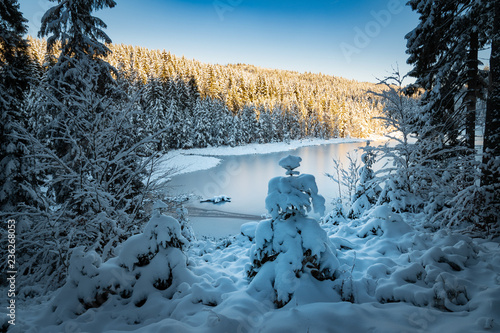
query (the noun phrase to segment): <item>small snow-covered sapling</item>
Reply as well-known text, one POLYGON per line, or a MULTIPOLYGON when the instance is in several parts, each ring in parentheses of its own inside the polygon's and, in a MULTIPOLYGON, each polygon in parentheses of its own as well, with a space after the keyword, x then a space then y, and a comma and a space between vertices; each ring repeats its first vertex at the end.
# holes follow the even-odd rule
POLYGON ((301 158, 296 156, 287 156, 279 161, 279 165, 286 169, 287 177, 276 177, 270 180, 266 200, 266 207, 272 218, 259 222, 255 229, 255 244, 251 250, 251 265, 247 270, 247 275, 252 281, 252 285, 261 290, 266 283, 271 280, 274 293, 274 302, 278 307, 282 307, 290 301, 296 290, 300 287, 301 276, 305 274, 311 276, 317 280, 335 280, 335 273, 339 264, 325 231, 321 228, 316 220, 307 216, 313 207, 315 212, 324 213, 324 198, 318 194, 318 189, 313 175, 305 174, 300 174, 295 169, 300 166, 301 158), (271 271, 272 277, 267 276, 271 271))

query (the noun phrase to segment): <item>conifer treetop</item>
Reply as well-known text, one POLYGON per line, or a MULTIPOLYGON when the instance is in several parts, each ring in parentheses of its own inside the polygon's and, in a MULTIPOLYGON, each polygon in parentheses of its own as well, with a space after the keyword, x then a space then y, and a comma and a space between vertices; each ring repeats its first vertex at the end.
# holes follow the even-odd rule
POLYGON ((301 173, 298 171, 293 171, 300 166, 300 162, 302 161, 301 157, 297 156, 289 155, 287 157, 283 158, 279 161, 279 165, 285 169, 287 170, 285 175, 289 175, 291 176, 300 174, 301 173))

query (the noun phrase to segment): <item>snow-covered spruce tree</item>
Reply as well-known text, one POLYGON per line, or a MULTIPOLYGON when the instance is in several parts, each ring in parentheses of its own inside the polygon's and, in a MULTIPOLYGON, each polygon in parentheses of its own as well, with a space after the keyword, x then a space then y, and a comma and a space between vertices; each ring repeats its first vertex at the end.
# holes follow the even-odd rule
MULTIPOLYGON (((95 117, 93 113, 103 113, 107 111, 102 107, 107 103, 98 103, 94 105, 89 105, 88 109, 80 107, 81 98, 88 88, 89 81, 95 89, 94 93, 104 98, 109 98, 114 95, 116 86, 112 74, 114 68, 102 59, 111 51, 104 43, 111 43, 110 39, 101 28, 106 28, 105 22, 96 17, 92 16, 92 11, 108 7, 112 9, 116 4, 114 0, 57 0, 58 4, 48 9, 42 19, 39 37, 47 37, 47 49, 49 54, 56 47, 60 47, 60 54, 55 65, 48 69, 46 76, 47 86, 46 102, 46 110, 52 119, 46 131, 49 137, 46 144, 52 144, 59 158, 64 162, 78 168, 79 158, 76 153, 87 144, 80 136, 86 136, 85 129, 78 126, 77 118, 89 120, 95 117), (62 139, 68 134, 75 134, 75 141, 62 139), (60 112, 60 105, 65 106, 65 112, 60 112), (68 122, 67 117, 75 119, 68 122)), ((71 189, 71 185, 62 183, 55 193, 58 202, 63 202, 71 189)))
POLYGON ((82 66, 90 65, 98 69, 99 73, 98 85, 100 93, 104 96, 109 93, 110 85, 113 81, 111 73, 116 70, 102 58, 111 52, 105 43, 111 43, 110 39, 102 29, 107 25, 100 19, 92 15, 93 11, 105 8, 113 8, 117 3, 113 0, 53 0, 59 3, 48 10, 42 18, 41 27, 39 33, 39 37, 47 37, 47 47, 50 53, 59 44, 61 53, 56 64, 47 73, 49 84, 54 87, 56 92, 62 95, 57 97, 64 98, 65 94, 70 94, 78 87, 82 72, 82 66))
POLYGON ((118 256, 103 262, 98 254, 93 251, 86 251, 79 247, 71 255, 69 274, 65 285, 57 292, 46 318, 57 322, 58 318, 72 318, 76 315, 81 315, 91 308, 97 308, 107 304, 111 309, 117 305, 133 307, 135 315, 133 319, 125 316, 124 320, 131 320, 133 324, 157 310, 157 302, 147 302, 151 298, 162 297, 171 298, 180 284, 191 280, 192 275, 187 267, 187 258, 183 251, 189 242, 183 237, 179 222, 173 218, 160 213, 161 209, 168 207, 162 202, 156 201, 153 207, 153 215, 144 228, 143 232, 130 237, 121 245, 118 256))
MULTIPOLYGON (((433 182, 436 186, 438 195, 428 201, 433 203, 433 212, 444 210, 446 216, 465 217, 464 221, 498 221, 498 188, 499 163, 498 154, 489 155, 490 150, 498 152, 498 116, 486 116, 484 143, 484 151, 480 189, 477 185, 478 181, 474 147, 476 122, 475 105, 481 83, 478 74, 478 51, 491 45, 490 67, 488 100, 493 107, 498 96, 498 69, 493 70, 499 59, 498 51, 498 1, 475 1, 463 0, 450 2, 440 1, 412 0, 408 3, 419 15, 420 24, 407 35, 407 52, 410 56, 408 62, 414 66, 409 75, 416 77, 416 85, 425 89, 423 103, 426 109, 422 116, 423 130, 419 134, 418 141, 433 141, 434 146, 425 152, 429 165, 435 170, 440 170, 442 174, 437 173, 437 180, 447 179, 443 182, 433 182), (496 207, 487 214, 485 207, 496 207), (453 209, 460 205, 460 214, 453 209), (484 182, 486 176, 490 181, 484 182), (485 167, 491 161, 490 167, 485 167)), ((442 222, 449 224, 446 217, 442 222)))
POLYGON ((256 117, 255 111, 253 106, 246 104, 240 112, 240 116, 242 124, 242 126, 245 130, 241 134, 240 140, 244 144, 255 142, 256 138, 258 135, 258 123, 256 117))
POLYGON ((361 216, 364 212, 368 210, 374 205, 375 205, 382 190, 378 182, 375 178, 375 174, 373 170, 373 165, 376 160, 376 153, 373 147, 370 147, 370 143, 368 140, 366 147, 363 148, 364 152, 361 158, 364 165, 359 169, 359 177, 354 195, 352 196, 350 208, 348 212, 348 218, 355 219, 361 216))
POLYGON ((251 264, 247 271, 247 276, 257 284, 270 279, 275 292, 274 299, 275 304, 279 307, 286 305, 300 286, 300 277, 304 274, 309 274, 318 280, 335 279, 336 270, 339 264, 334 251, 331 247, 325 231, 321 228, 316 220, 306 216, 312 207, 316 213, 324 214, 324 199, 318 192, 314 176, 306 174, 300 175, 295 169, 300 166, 301 158, 291 155, 280 160, 279 165, 285 169, 287 177, 276 177, 270 180, 265 206, 272 218, 260 222, 256 230, 255 243, 251 249, 251 264))
MULTIPOLYGON (((29 118, 25 112, 26 96, 29 89, 32 74, 31 67, 32 62, 28 55, 28 42, 22 36, 27 32, 26 21, 19 10, 19 2, 12 0, 0 0, 0 160, 0 218, 2 222, 0 226, 0 235, 3 240, 7 240, 7 220, 12 219, 16 221, 17 236, 16 241, 16 251, 18 262, 22 262, 22 258, 31 254, 24 249, 27 244, 24 234, 30 229, 30 220, 33 216, 29 214, 28 207, 46 208, 46 202, 42 197, 34 166, 35 161, 30 156, 30 145, 28 140, 20 135, 29 123, 29 118)), ((3 246, 0 250, 2 257, 7 258, 7 246, 3 246)), ((5 271, 8 263, 6 259, 0 265, 0 269, 5 271)), ((6 283, 5 278, 0 284, 6 283)))
POLYGON ((30 171, 30 162, 27 157, 28 143, 20 139, 18 135, 20 129, 26 127, 27 118, 23 111, 23 107, 25 103, 25 95, 29 87, 31 73, 30 68, 31 60, 28 55, 28 42, 22 36, 27 32, 26 21, 19 10, 19 4, 14 0, 1 0, 0 5, 0 131, 1 135, 0 142, 0 215, 9 214, 9 218, 17 218, 23 205, 35 205, 36 197, 30 186, 33 176, 30 171))
POLYGON ((155 155, 147 156, 143 152, 155 142, 153 135, 140 140, 135 139, 136 128, 132 120, 138 111, 135 107, 137 103, 130 101, 127 109, 124 102, 117 103, 110 99, 103 99, 96 91, 90 79, 85 90, 72 94, 73 101, 77 102, 71 109, 62 103, 51 105, 58 106, 61 117, 58 127, 64 130, 64 137, 52 137, 52 142, 56 145, 60 139, 71 143, 75 160, 67 160, 58 156, 58 152, 52 145, 48 145, 41 139, 26 133, 25 138, 31 142, 32 157, 37 159, 37 171, 51 176, 44 178, 45 200, 53 200, 52 209, 42 211, 32 206, 33 214, 42 216, 33 220, 31 231, 22 237, 27 237, 26 250, 30 255, 22 260, 22 268, 26 269, 27 276, 22 279, 24 285, 34 284, 43 280, 42 285, 54 288, 65 276, 72 250, 81 245, 100 254, 104 259, 114 255, 114 247, 130 235, 134 234, 144 221, 144 202, 156 191, 155 186, 146 176, 154 166, 155 155), (92 107, 98 107, 105 111, 96 112, 92 107), (63 189, 65 194, 62 198, 57 196, 63 189), (79 128, 79 132, 71 131, 72 128, 79 128))
MULTIPOLYGON (((442 211, 436 216, 435 220, 441 220, 443 224, 451 225, 466 222, 469 226, 478 230, 482 233, 496 232, 500 230, 500 183, 500 62, 500 4, 496 1, 486 1, 478 3, 486 14, 481 16, 481 21, 487 21, 485 32, 491 45, 489 82, 487 95, 486 116, 484 127, 484 142, 481 166, 477 168, 477 163, 470 163, 469 168, 462 168, 467 175, 466 179, 476 180, 464 188, 463 182, 452 195, 447 197, 442 211)), ((449 179, 455 179, 455 175, 449 175, 449 179)))
POLYGON ((132 234, 144 223, 143 203, 153 190, 151 182, 143 182, 146 172, 151 167, 154 157, 143 154, 154 141, 153 137, 140 137, 133 122, 138 111, 137 102, 121 93, 111 75, 112 68, 100 58, 107 53, 107 47, 100 43, 99 39, 109 40, 99 28, 105 24, 89 15, 93 9, 114 6, 114 1, 85 1, 69 0, 61 2, 46 13, 42 23, 42 34, 52 34, 49 38, 49 47, 56 45, 56 40, 60 38, 61 52, 58 63, 47 72, 47 78, 37 87, 39 100, 30 103, 30 114, 37 115, 32 120, 44 125, 42 129, 37 128, 33 131, 24 131, 23 138, 30 142, 31 157, 37 160, 36 171, 43 175, 44 199, 51 201, 51 209, 42 210, 31 206, 33 218, 30 232, 24 235, 23 250, 26 255, 19 270, 23 276, 19 288, 38 284, 47 289, 57 288, 66 276, 72 250, 82 245, 89 251, 93 250, 106 258, 114 255, 115 246, 132 234))
POLYGON ((479 95, 479 83, 478 66, 480 62, 478 56, 478 51, 485 47, 488 41, 488 35, 492 11, 489 7, 489 1, 472 1, 468 0, 444 1, 411 0, 407 3, 418 13, 420 22, 416 28, 405 36, 407 43, 408 63, 415 66, 408 74, 416 79, 415 85, 426 89, 422 99, 427 108, 427 116, 425 120, 429 125, 425 135, 440 141, 444 148, 453 147, 459 145, 467 145, 470 149, 469 153, 474 150, 476 113, 476 100, 479 95))
POLYGON ((166 112, 168 117, 167 125, 168 131, 168 141, 169 147, 173 149, 188 148, 192 148, 194 135, 193 130, 193 119, 188 109, 186 108, 182 108, 175 99, 172 99, 168 108, 166 112))
MULTIPOLYGON (((163 84, 158 78, 149 78, 146 84, 142 95, 141 102, 142 109, 144 113, 141 118, 143 118, 139 125, 144 128, 143 129, 145 136, 151 135, 159 130, 166 129, 168 126, 167 119, 167 104, 164 93, 163 84)), ((165 152, 168 147, 168 139, 166 131, 156 138, 157 142, 155 147, 151 147, 151 150, 157 152, 165 152)))

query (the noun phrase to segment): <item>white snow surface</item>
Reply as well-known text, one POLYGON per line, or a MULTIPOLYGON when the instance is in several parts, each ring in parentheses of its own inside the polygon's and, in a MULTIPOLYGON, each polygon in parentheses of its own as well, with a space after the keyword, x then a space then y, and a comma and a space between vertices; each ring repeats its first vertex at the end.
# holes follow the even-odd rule
MULTIPOLYGON (((339 262, 337 279, 319 281, 306 274, 295 280, 294 295, 290 302, 279 310, 271 301, 273 281, 264 278, 274 274, 263 272, 260 278, 249 283, 244 272, 250 263, 250 249, 254 243, 255 228, 265 228, 267 223, 242 225, 241 234, 221 240, 195 240, 186 251, 187 265, 179 266, 179 273, 174 272, 175 292, 157 290, 151 286, 153 274, 162 274, 162 265, 172 265, 176 257, 167 249, 148 266, 135 268, 141 275, 135 277, 131 272, 125 277, 144 281, 144 286, 134 290, 129 302, 114 294, 98 308, 80 309, 77 316, 66 304, 79 304, 71 287, 63 288, 49 296, 17 302, 16 325, 8 332, 244 332, 500 332, 500 248, 498 240, 478 239, 444 230, 434 231, 423 229, 423 216, 411 214, 398 214, 385 207, 379 207, 370 211, 361 218, 336 225, 326 221, 322 226, 339 262), (148 300, 139 307, 133 303, 136 297, 148 300)), ((119 258, 102 263, 98 258, 87 255, 76 256, 74 269, 86 275, 90 289, 93 275, 98 282, 117 271, 128 272, 132 262, 128 262, 127 257, 136 259, 139 239, 144 239, 145 247, 154 247, 167 237, 160 232, 160 223, 165 223, 165 228, 175 226, 175 221, 155 216, 148 229, 128 242, 136 251, 119 253, 119 258), (157 235, 157 242, 150 242, 148 235, 157 235)))

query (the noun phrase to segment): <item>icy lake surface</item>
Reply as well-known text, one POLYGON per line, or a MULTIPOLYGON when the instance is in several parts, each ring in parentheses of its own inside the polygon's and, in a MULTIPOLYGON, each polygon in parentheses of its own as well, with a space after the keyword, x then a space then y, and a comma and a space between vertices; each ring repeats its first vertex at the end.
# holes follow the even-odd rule
MULTIPOLYGON (((315 176, 319 191, 326 201, 326 212, 332 209, 332 201, 338 197, 338 185, 326 176, 325 173, 334 173, 334 165, 332 159, 340 159, 344 166, 348 166, 347 154, 366 145, 364 141, 353 143, 339 143, 302 147, 293 150, 263 154, 231 156, 218 156, 222 161, 216 166, 212 168, 179 175, 174 177, 170 183, 171 194, 192 193, 202 199, 206 199, 221 195, 225 195, 231 197, 231 202, 217 204, 209 203, 201 203, 197 200, 191 200, 186 204, 194 230, 198 235, 202 235, 218 237, 238 233, 241 224, 250 221, 257 221, 261 219, 261 215, 266 213, 265 204, 269 180, 275 176, 285 176, 285 170, 277 164, 280 159, 290 154, 299 156, 303 159, 301 165, 297 170, 303 173, 311 174, 315 176)), ((362 152, 358 151, 357 156, 359 160, 362 152)))

